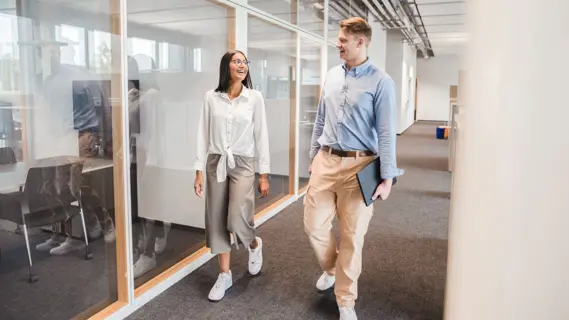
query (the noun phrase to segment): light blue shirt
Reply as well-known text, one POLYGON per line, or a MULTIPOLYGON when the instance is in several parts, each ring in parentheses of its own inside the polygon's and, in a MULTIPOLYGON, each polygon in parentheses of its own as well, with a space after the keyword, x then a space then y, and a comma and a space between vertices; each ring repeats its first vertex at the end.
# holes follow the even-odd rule
POLYGON ((403 170, 396 167, 396 90, 394 82, 386 73, 372 64, 369 59, 362 64, 349 70, 346 65, 340 65, 331 69, 327 74, 318 108, 317 115, 313 130, 310 154, 310 159, 314 158, 322 146, 326 146, 336 149, 347 151, 357 150, 362 151, 367 150, 371 151, 380 158, 380 171, 383 179, 391 179, 403 174, 403 170))

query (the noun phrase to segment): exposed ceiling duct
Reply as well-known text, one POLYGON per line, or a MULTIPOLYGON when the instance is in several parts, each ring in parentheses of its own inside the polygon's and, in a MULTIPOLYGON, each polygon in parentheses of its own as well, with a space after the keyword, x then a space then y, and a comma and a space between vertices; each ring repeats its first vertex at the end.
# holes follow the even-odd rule
POLYGON ((343 0, 330 0, 330 9, 334 11, 334 14, 347 18, 354 15, 365 17, 364 11, 368 12, 388 30, 399 30, 407 42, 416 47, 418 55, 422 57, 433 57, 434 53, 417 4, 408 0, 353 0, 349 1, 343 0))

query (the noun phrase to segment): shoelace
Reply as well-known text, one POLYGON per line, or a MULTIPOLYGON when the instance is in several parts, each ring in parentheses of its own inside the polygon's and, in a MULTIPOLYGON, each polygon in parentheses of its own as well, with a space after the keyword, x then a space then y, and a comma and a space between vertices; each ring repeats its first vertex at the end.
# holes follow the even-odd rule
POLYGON ((226 280, 223 276, 224 275, 220 275, 218 279, 215 284, 215 288, 220 288, 223 282, 227 281, 226 280))

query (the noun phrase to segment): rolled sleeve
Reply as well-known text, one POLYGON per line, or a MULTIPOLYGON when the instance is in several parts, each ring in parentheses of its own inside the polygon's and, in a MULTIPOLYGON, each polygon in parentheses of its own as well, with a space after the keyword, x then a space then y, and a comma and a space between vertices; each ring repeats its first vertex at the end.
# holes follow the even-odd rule
POLYGON ((205 167, 206 159, 209 146, 209 110, 208 95, 206 94, 203 107, 201 113, 198 126, 197 137, 197 146, 196 159, 194 163, 194 169, 198 171, 204 171, 205 167))
POLYGON ((379 142, 378 146, 380 162, 380 171, 382 179, 391 179, 401 175, 403 171, 397 168, 396 159, 396 121, 397 117, 396 112, 396 90, 394 81, 389 78, 384 78, 379 84, 375 104, 376 128, 379 142))
POLYGON ((255 104, 254 115, 254 139, 255 137, 257 171, 261 174, 266 174, 270 173, 270 154, 269 143, 268 128, 266 118, 266 110, 263 96, 260 93, 258 99, 255 104))
POLYGON ((309 155, 310 159, 313 159, 317 154, 321 147, 318 140, 323 133, 325 121, 325 114, 326 112, 325 107, 324 92, 322 92, 318 106, 316 119, 313 127, 313 131, 311 141, 311 145, 309 155))

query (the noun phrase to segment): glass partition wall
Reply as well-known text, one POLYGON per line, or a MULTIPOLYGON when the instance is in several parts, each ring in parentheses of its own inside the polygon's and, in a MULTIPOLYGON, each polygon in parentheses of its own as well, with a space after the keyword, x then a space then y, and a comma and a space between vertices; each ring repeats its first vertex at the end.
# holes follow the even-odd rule
POLYGON ((3 136, 8 142, 0 147, 0 319, 66 319, 93 315, 114 303, 129 301, 125 275, 126 247, 123 165, 122 89, 121 82, 121 38, 117 3, 105 1, 2 1, 0 16, 2 26, 0 52, 1 65, 0 106, 3 136))
POLYGON ((327 65, 336 61, 337 52, 326 40, 333 41, 336 22, 327 20, 329 1, 187 0, 144 1, 132 0, 88 0, 84 1, 8 0, 0 4, 0 173, 0 319, 102 319, 113 314, 128 314, 159 293, 173 281, 211 258, 204 242, 204 202, 193 192, 196 128, 205 93, 217 86, 220 58, 227 50, 238 49, 247 54, 254 88, 263 94, 266 106, 271 158, 270 196, 256 201, 256 219, 261 223, 300 197, 308 179, 308 151, 313 119, 327 65))
POLYGON ((196 157, 197 127, 206 91, 216 88, 219 75, 219 60, 224 53, 229 50, 228 41, 233 32, 230 22, 235 16, 233 9, 213 1, 201 0, 184 1, 167 0, 152 4, 136 0, 127 0, 127 31, 128 47, 127 51, 129 100, 131 115, 131 160, 130 173, 132 225, 133 269, 134 285, 138 288, 199 249, 204 245, 205 234, 204 201, 194 194, 193 185, 195 176, 194 163, 196 157))

